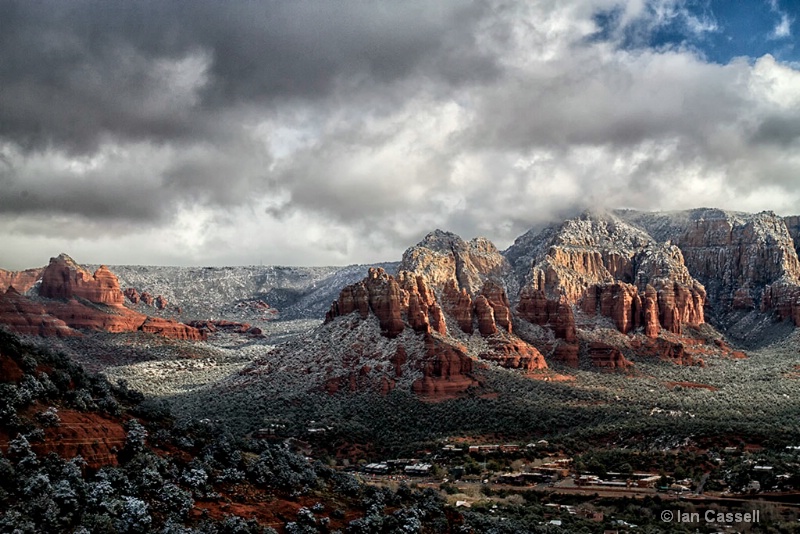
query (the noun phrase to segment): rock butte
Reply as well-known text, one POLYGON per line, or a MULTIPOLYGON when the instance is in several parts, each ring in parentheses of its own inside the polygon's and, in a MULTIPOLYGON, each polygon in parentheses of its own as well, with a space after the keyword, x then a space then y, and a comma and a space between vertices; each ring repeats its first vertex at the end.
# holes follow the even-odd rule
POLYGON ((39 295, 45 298, 34 302, 13 289, 9 289, 0 296, 0 321, 19 333, 33 335, 62 337, 80 335, 75 329, 103 331, 114 333, 139 331, 158 334, 176 339, 205 340, 205 332, 173 320, 150 317, 123 307, 124 298, 116 276, 103 265, 92 275, 68 256, 63 254, 51 260, 42 273, 39 295))

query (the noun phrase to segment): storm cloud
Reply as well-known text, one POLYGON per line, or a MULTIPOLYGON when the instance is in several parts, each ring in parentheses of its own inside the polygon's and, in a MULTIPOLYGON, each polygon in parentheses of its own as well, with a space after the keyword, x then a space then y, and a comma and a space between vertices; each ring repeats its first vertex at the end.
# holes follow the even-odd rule
MULTIPOLYGON (((37 266, 63 250, 86 262, 199 264, 254 263, 335 264, 393 259, 428 231, 440 227, 469 236, 485 235, 503 247, 528 228, 590 206, 674 209, 711 205, 728 209, 792 211, 800 195, 797 115, 800 81, 797 63, 770 54, 710 61, 702 45, 723 29, 712 11, 693 12, 677 0, 588 0, 529 2, 195 1, 110 2, 45 0, 0 3, 0 268, 37 266), (665 33, 684 35, 680 40, 658 41, 665 33)), ((764 36, 785 51, 795 18, 776 2, 765 2, 763 12, 786 21, 779 36, 770 25, 764 36)))

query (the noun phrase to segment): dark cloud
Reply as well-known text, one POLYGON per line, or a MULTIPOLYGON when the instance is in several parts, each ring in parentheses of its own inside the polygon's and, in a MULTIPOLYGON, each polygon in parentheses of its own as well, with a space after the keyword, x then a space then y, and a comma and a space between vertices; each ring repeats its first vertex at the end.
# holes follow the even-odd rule
POLYGON ((760 143, 773 144, 785 147, 796 144, 800 136, 800 116, 794 113, 790 114, 777 116, 768 116, 760 123, 753 137, 753 142, 760 143))
POLYGON ((391 259, 434 227, 455 231, 467 238, 485 234, 503 247, 528 228, 590 207, 664 209, 709 205, 738 209, 788 209, 800 200, 797 182, 798 70, 769 56, 712 62, 686 39, 715 32, 713 13, 687 11, 688 3, 672 0, 612 0, 443 2, 285 1, 147 0, 131 2, 41 0, 0 2, 0 250, 20 258, 33 256, 25 247, 86 251, 93 262, 113 262, 105 250, 131 261, 129 250, 146 251, 140 262, 188 263, 261 261, 277 263, 337 263, 391 259))
POLYGON ((408 2, 392 3, 349 1, 326 2, 307 1, 219 2, 210 0, 125 2, 52 0, 31 2, 3 2, 0 7, 0 78, 4 81, 0 101, 0 137, 29 149, 55 145, 80 152, 90 151, 108 135, 124 139, 166 141, 212 137, 226 110, 252 104, 273 106, 284 100, 325 98, 340 84, 387 84, 416 73, 454 83, 471 78, 492 76, 494 62, 469 43, 482 8, 459 2, 408 2), (180 94, 172 101, 164 98, 181 83, 179 63, 184 61, 184 78, 200 75, 191 94, 180 94))

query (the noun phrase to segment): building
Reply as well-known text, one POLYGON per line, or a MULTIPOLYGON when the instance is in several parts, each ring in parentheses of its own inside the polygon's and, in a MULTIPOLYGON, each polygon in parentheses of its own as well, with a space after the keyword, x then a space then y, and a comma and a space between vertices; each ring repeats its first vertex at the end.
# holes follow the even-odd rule
POLYGON ((373 474, 388 474, 389 470, 389 466, 385 463, 370 463, 363 466, 362 471, 366 473, 373 474))
POLYGON ((427 476, 431 474, 432 464, 416 464, 414 465, 409 465, 404 468, 405 474, 411 476, 427 476))

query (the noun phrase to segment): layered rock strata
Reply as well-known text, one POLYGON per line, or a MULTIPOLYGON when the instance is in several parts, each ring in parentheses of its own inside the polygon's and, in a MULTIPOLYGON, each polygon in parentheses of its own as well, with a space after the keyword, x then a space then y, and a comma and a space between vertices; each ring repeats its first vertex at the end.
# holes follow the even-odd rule
POLYGON ((619 332, 628 333, 643 328, 647 337, 657 337, 662 327, 670 332, 680 333, 683 325, 697 326, 703 323, 706 294, 702 285, 689 274, 679 248, 669 243, 657 243, 646 233, 609 214, 587 214, 579 218, 567 221, 557 228, 549 228, 535 237, 528 234, 519 238, 505 254, 515 261, 517 275, 523 278, 518 308, 521 316, 533 323, 543 325, 553 322, 550 316, 555 302, 560 299, 591 316, 597 314, 611 318, 619 332))
POLYGON ((124 307, 123 302, 125 297, 114 274, 103 265, 91 274, 68 256, 63 254, 53 259, 43 271, 39 291, 41 299, 34 301, 21 295, 11 288, 0 299, 0 321, 19 333, 46 336, 65 336, 79 334, 73 329, 94 330, 116 333, 139 331, 158 334, 173 338, 191 340, 202 340, 206 338, 205 332, 173 320, 149 317, 124 307))
POLYGON ((42 282, 39 292, 40 296, 53 299, 69 299, 75 297, 82 298, 91 302, 113 306, 119 306, 123 304, 124 298, 116 277, 106 266, 101 266, 92 274, 76 263, 67 254, 62 254, 55 258, 51 258, 50 263, 45 269, 42 275, 42 282))
POLYGON ((0 268, 0 292, 3 292, 12 287, 18 292, 24 294, 34 286, 41 278, 44 268, 35 268, 21 271, 7 271, 0 268))
MULTIPOLYGON (((413 351, 401 344, 391 357, 395 376, 380 378, 380 390, 384 392, 394 389, 396 380, 407 366, 423 374, 412 385, 412 391, 431 400, 449 398, 464 392, 467 388, 477 385, 476 379, 472 376, 474 361, 465 345, 455 340, 450 334, 459 331, 465 334, 479 334, 486 339, 486 349, 473 356, 508 368, 530 371, 546 368, 545 360, 539 351, 513 335, 510 306, 502 286, 487 282, 474 302, 465 289, 457 291, 454 279, 446 285, 452 289, 451 297, 445 306, 440 306, 437 296, 423 275, 402 271, 395 278, 379 268, 371 268, 365 280, 343 288, 338 299, 332 303, 325 322, 335 328, 337 318, 356 317, 362 321, 375 317, 383 336, 390 339, 408 339, 408 331, 422 337, 423 348, 413 351), (454 324, 448 325, 448 315, 454 324)), ((325 389, 331 391, 361 389, 369 374, 359 369, 354 369, 347 374, 327 381, 325 389)))
POLYGON ((424 276, 429 285, 439 291, 452 281, 459 290, 463 289, 471 296, 480 292, 486 280, 503 278, 511 272, 511 266, 506 259, 489 240, 479 237, 467 242, 455 234, 438 230, 428 234, 421 242, 405 251, 399 270, 412 272, 424 276))
POLYGON ((799 324, 798 299, 800 295, 800 261, 798 257, 797 237, 800 233, 800 216, 781 218, 770 211, 752 214, 702 208, 683 212, 649 213, 628 211, 620 212, 621 216, 644 228, 659 239, 669 240, 680 249, 689 272, 703 285, 707 293, 707 307, 715 316, 719 325, 730 326, 740 317, 739 312, 775 313, 781 319, 791 318, 795 325, 799 324))

